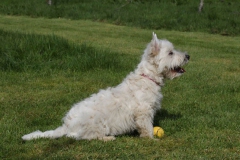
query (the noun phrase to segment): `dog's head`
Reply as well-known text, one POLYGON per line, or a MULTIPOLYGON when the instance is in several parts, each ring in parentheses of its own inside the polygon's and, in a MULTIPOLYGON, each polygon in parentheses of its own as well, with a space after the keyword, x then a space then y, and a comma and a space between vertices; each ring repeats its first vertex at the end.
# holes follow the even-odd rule
POLYGON ((166 40, 160 40, 158 39, 156 34, 154 33, 151 41, 148 45, 145 51, 145 58, 147 58, 147 61, 153 65, 159 75, 163 75, 166 78, 172 79, 176 77, 180 76, 186 71, 181 67, 184 65, 189 61, 190 57, 187 53, 185 53, 175 50, 174 47, 171 42, 170 42, 166 40))

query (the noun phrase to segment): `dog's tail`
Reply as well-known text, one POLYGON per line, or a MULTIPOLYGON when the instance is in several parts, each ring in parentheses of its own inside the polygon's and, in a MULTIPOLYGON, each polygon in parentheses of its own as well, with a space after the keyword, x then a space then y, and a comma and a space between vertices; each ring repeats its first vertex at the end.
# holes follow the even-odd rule
POLYGON ((21 138, 24 140, 30 140, 40 138, 52 138, 52 139, 61 137, 65 135, 66 135, 66 128, 63 124, 63 126, 61 126, 54 130, 51 130, 43 132, 39 131, 39 130, 25 135, 21 138))

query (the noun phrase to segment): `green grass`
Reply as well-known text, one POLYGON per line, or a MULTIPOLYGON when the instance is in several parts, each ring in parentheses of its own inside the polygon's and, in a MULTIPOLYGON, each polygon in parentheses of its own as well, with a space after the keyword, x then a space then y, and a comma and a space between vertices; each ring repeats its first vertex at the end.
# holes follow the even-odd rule
POLYGON ((0 128, 1 132, 0 153, 0 159, 238 159, 240 152, 240 130, 239 126, 240 86, 239 82, 240 78, 239 73, 240 69, 239 58, 240 50, 240 37, 226 37, 201 33, 169 31, 156 30, 159 38, 166 38, 173 42, 176 48, 188 52, 191 57, 189 64, 185 68, 187 72, 181 77, 167 82, 162 91, 164 96, 162 104, 162 110, 155 115, 154 125, 163 127, 166 136, 158 141, 147 139, 142 139, 134 135, 126 135, 118 137, 116 141, 105 143, 97 140, 89 141, 83 140, 77 141, 67 138, 62 138, 54 140, 42 139, 26 142, 21 141, 21 136, 38 129, 43 130, 53 129, 61 124, 61 119, 73 104, 85 98, 101 89, 119 84, 122 80, 137 64, 146 45, 150 41, 152 30, 146 30, 81 20, 52 19, 6 16, 0 16, 0 128))
POLYGON ((53 6, 48 6, 45 0, 40 1, 38 0, 1 0, 0 5, 0 13, 7 15, 25 15, 33 17, 64 18, 76 20, 81 19, 89 19, 94 21, 107 22, 119 25, 124 25, 149 29, 160 29, 182 31, 198 31, 216 34, 228 35, 235 36, 240 35, 240 26, 239 28, 240 21, 239 14, 240 2, 237 0, 223 0, 225 1, 208 0, 204 2, 204 8, 202 13, 198 13, 199 0, 133 0, 131 1, 121 0, 53 0, 53 6))
POLYGON ((9 43, 1 43, 1 46, 0 65, 3 71, 31 71, 54 70, 63 70, 65 69, 73 71, 83 71, 103 69, 110 69, 114 71, 124 70, 130 68, 128 64, 133 61, 133 56, 129 55, 118 54, 117 56, 109 51, 101 51, 97 50, 92 47, 83 44, 79 46, 73 44, 69 44, 67 41, 62 38, 57 37, 53 35, 51 36, 45 36, 30 34, 8 33, 10 32, 0 31, 1 41, 9 43))

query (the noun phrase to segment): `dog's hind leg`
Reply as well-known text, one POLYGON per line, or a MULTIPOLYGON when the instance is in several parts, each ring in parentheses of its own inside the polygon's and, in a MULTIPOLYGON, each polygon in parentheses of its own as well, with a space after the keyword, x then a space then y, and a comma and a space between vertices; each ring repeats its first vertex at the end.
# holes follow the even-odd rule
POLYGON ((39 131, 39 130, 23 136, 22 139, 25 140, 30 140, 40 138, 52 138, 52 139, 61 137, 65 135, 66 133, 66 128, 63 124, 63 126, 56 128, 58 129, 52 130, 51 130, 43 132, 39 131))

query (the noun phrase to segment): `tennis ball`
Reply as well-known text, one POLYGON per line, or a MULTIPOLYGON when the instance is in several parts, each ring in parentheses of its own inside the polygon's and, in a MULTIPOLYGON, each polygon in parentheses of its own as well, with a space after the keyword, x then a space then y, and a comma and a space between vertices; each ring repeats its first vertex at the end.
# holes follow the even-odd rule
POLYGON ((153 130, 154 136, 156 136, 160 138, 164 136, 164 130, 160 127, 154 127, 153 130))

